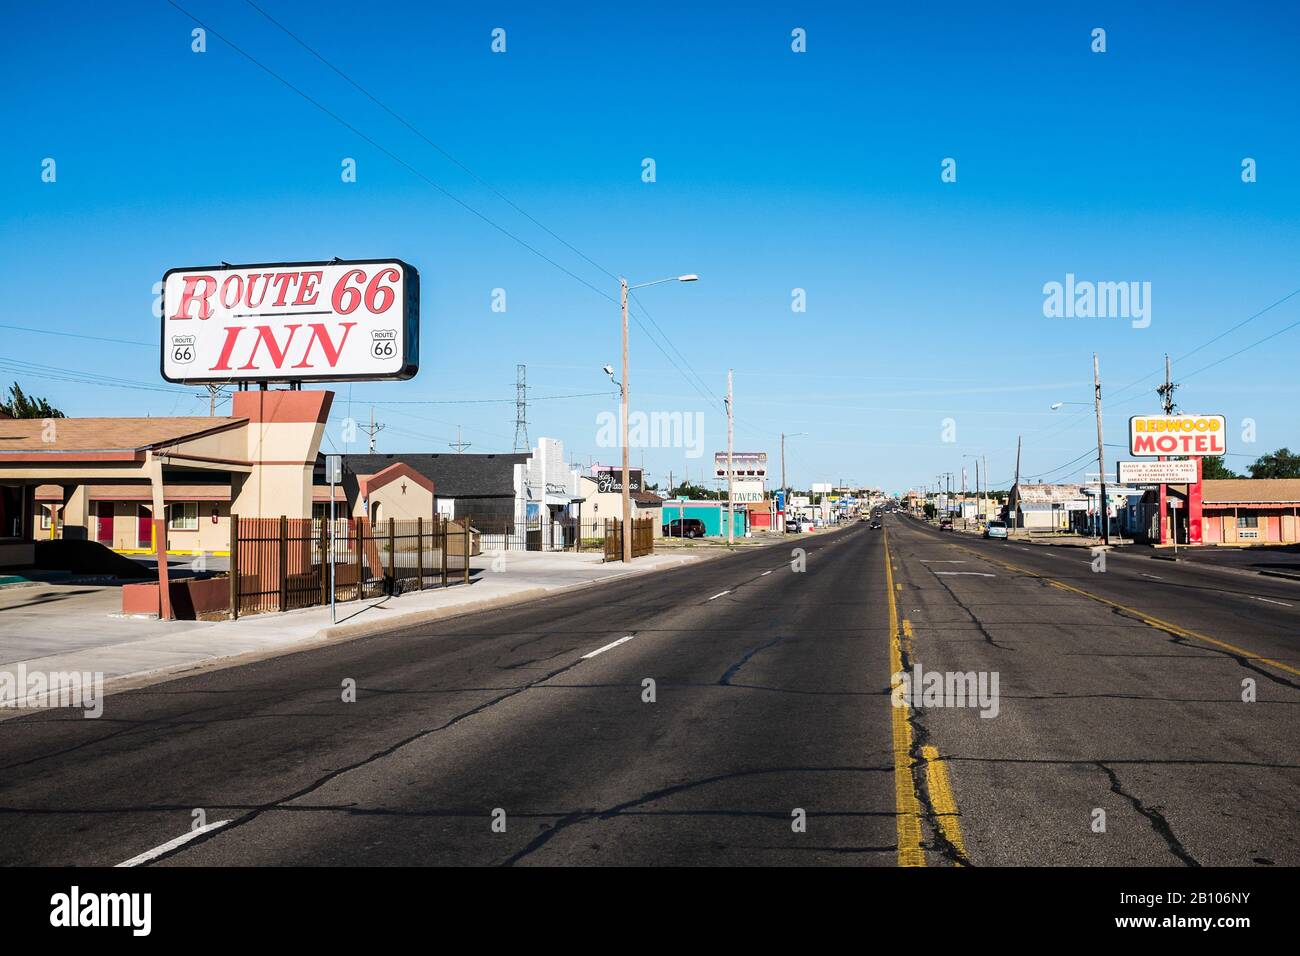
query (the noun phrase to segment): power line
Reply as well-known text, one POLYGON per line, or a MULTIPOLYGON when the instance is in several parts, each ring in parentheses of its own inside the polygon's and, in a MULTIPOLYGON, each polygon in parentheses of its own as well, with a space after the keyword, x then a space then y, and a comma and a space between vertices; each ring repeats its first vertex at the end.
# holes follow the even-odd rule
MULTIPOLYGON (((484 399, 462 400, 368 400, 358 397, 356 401, 377 405, 456 405, 479 404, 514 404, 517 399, 484 399)), ((528 400, 532 402, 571 399, 594 397, 608 397, 617 393, 603 392, 597 392, 533 397, 528 400)))
MULTIPOLYGON (((166 0, 169 4, 229 46, 247 60, 389 158, 481 220, 555 268, 611 303, 618 303, 614 297, 586 280, 472 206, 299 88, 173 0, 166 0)), ((264 11, 250 3, 255 9, 374 102, 401 122, 449 159, 466 171, 527 218, 610 278, 618 278, 532 217, 483 180, 358 84, 264 11)), ((638 323, 671 364, 677 365, 637 318, 638 323)))
POLYGON ((611 278, 617 280, 617 276, 575 247, 528 213, 496 188, 378 98, 294 33, 251 0, 244 0, 247 4, 295 41, 335 73, 451 162, 499 198, 517 212, 591 265, 611 278))
POLYGON ((386 156, 438 191, 464 209, 541 259, 595 293, 612 302, 616 301, 613 297, 533 246, 463 200, 437 182, 299 88, 173 0, 166 0, 169 4, 211 34, 225 43, 247 60, 386 156))
POLYGON ((49 329, 43 329, 5 324, 0 324, 0 328, 30 333, 76 338, 109 343, 130 345, 140 347, 157 348, 158 342, 144 342, 108 337, 97 336, 49 329))

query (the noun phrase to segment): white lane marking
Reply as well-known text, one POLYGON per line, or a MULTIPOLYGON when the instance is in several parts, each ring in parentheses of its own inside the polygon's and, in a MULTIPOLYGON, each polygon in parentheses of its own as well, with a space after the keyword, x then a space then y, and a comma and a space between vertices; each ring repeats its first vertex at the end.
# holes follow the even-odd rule
POLYGON ((732 593, 729 589, 714 595, 707 600, 711 601, 730 593, 732 593))
POLYGON ((587 659, 592 658, 602 653, 629 641, 633 639, 634 635, 627 635, 593 651, 584 655, 581 659, 587 659))
POLYGON ((1159 580, 1163 580, 1163 578, 1159 576, 1143 572, 1141 574, 1146 577, 1153 579, 1159 580))
POLYGON ((1256 600, 1260 601, 1285 607, 1292 607, 1292 604, 1271 599, 1252 595, 1251 597, 1256 600))
POLYGON ((774 572, 770 570, 764 572, 759 576, 765 576, 769 575, 774 572))
POLYGON ((220 828, 232 822, 231 820, 221 820, 198 828, 128 860, 115 865, 118 867, 135 867, 148 862, 200 836, 220 828))
POLYGON ((921 563, 931 564, 936 563, 966 563, 965 560, 951 559, 920 559, 921 563))
POLYGON ((956 576, 960 575, 971 576, 995 577, 996 575, 991 573, 960 571, 937 571, 932 573, 937 575, 956 576))

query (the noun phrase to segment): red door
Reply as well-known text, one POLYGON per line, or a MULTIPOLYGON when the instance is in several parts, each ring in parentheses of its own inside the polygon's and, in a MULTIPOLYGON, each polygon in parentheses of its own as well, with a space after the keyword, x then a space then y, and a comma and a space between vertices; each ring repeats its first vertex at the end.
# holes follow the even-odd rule
POLYGON ((113 540, 113 516, 114 510, 112 502, 99 501, 97 505, 97 541, 111 547, 113 540))
POLYGON ((150 509, 143 505, 138 505, 137 528, 137 547, 143 549, 152 547, 152 517, 150 509))

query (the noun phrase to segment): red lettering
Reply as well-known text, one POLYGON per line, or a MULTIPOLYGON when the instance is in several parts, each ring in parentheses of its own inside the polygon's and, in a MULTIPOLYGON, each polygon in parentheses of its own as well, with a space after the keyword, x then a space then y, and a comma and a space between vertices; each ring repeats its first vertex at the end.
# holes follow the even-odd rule
POLYGON ((323 275, 321 271, 302 272, 298 290, 298 295, 293 305, 297 306, 310 305, 315 305, 318 299, 319 291, 316 287, 316 283, 320 281, 323 275))
POLYGON ((274 276, 272 283, 278 286, 279 292, 278 296, 274 304, 275 307, 284 307, 286 304, 288 287, 292 284, 297 281, 298 274, 291 272, 289 273, 279 273, 274 276))
POLYGON ((332 296, 332 306, 335 313, 342 315, 348 315, 357 308, 363 298, 360 289, 348 287, 349 281, 354 278, 359 279, 359 284, 364 283, 366 279, 366 273, 360 269, 352 269, 345 273, 336 284, 332 296))
POLYGON ((249 309, 262 307, 261 306, 270 287, 271 274, 261 274, 253 273, 248 275, 245 297, 245 304, 249 309), (252 301, 256 280, 262 278, 266 280, 256 303, 252 301))
POLYGON ((395 298, 395 292, 393 288, 379 285, 380 281, 387 277, 391 277, 394 282, 400 278, 399 270, 392 268, 381 271, 374 276, 366 291, 366 307, 373 314, 380 314, 388 310, 395 298))
POLYGON ((1156 454, 1156 450, 1154 444, 1154 438, 1149 434, 1139 434, 1134 436, 1133 449, 1133 453, 1138 455, 1147 454, 1156 454))
POLYGON ((212 276, 202 275, 189 275, 184 277, 185 284, 178 309, 170 318, 173 320, 194 318, 189 313, 191 303, 195 301, 199 302, 200 308, 198 318, 204 321, 212 316, 212 309, 209 300, 217 287, 217 282, 212 276), (200 282, 205 283, 205 291, 198 292, 197 287, 200 282))
POLYGON ((313 323, 309 326, 312 330, 312 335, 304 352, 303 360, 293 368, 311 368, 309 361, 312 346, 319 340, 330 368, 335 367, 350 331, 358 323, 348 322, 340 324, 343 329, 343 335, 336 348, 322 323, 313 323))
POLYGON ((256 368, 256 359, 259 347, 265 342, 275 369, 279 370, 283 365, 286 353, 291 345, 295 333, 300 324, 283 326, 289 330, 289 336, 282 349, 270 326, 255 326, 259 337, 255 342, 247 364, 240 366, 240 370, 250 370, 256 368))
POLYGON ((240 326, 231 326, 226 328, 226 338, 217 362, 210 371, 231 371, 229 360, 237 338, 244 327, 240 326))
POLYGON ((228 276, 223 283, 220 296, 222 306, 227 310, 234 309, 239 303, 243 293, 243 279, 240 274, 235 273, 228 276), (227 293, 234 284, 234 294, 233 301, 227 293))

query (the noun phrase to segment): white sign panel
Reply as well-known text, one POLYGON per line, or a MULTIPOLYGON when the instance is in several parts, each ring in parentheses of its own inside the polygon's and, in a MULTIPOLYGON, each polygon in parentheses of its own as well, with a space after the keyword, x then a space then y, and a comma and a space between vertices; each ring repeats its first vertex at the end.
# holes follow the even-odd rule
POLYGON ((833 484, 829 483, 814 483, 811 487, 811 491, 816 494, 830 494, 833 490, 833 484))
POLYGON ((302 381, 408 379, 418 370, 419 278, 417 270, 400 260, 339 261, 202 267, 169 270, 163 278, 161 375, 168 381, 190 383, 245 381, 302 381))
POLYGON ((735 502, 739 503, 762 502, 764 498, 764 485, 762 481, 747 481, 733 480, 732 485, 732 496, 735 502))
POLYGON ((1226 451, 1226 418, 1221 415, 1153 415, 1149 416, 1135 416, 1130 419, 1130 453, 1136 456, 1178 455, 1199 457, 1224 455, 1226 451))
POLYGON ((1118 479, 1120 484, 1178 484, 1195 483, 1197 479, 1197 464, 1193 459, 1161 461, 1122 461, 1118 463, 1118 479))

